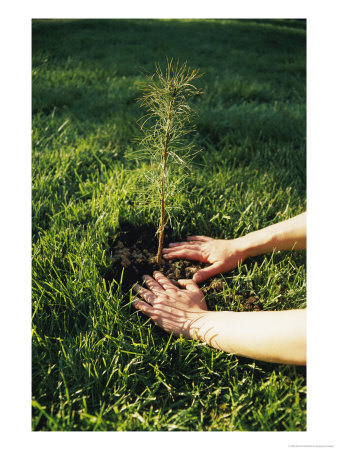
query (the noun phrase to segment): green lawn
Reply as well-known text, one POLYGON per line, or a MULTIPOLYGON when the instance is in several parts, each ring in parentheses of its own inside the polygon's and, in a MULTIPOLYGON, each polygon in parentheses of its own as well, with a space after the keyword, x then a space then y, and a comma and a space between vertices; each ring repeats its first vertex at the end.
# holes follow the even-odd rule
MULTIPOLYGON (((193 341, 173 338, 151 324, 129 305, 131 296, 122 293, 119 279, 109 285, 105 280, 111 268, 110 244, 122 222, 127 221, 143 224, 155 221, 154 213, 145 206, 137 209, 137 179, 147 166, 125 158, 125 154, 135 148, 134 138, 140 134, 136 122, 142 114, 136 101, 146 73, 153 73, 155 62, 165 63, 167 56, 184 61, 206 73, 198 82, 204 93, 193 101, 199 117, 193 140, 202 150, 192 168, 188 189, 176 200, 187 208, 173 217, 172 226, 178 239, 195 232, 221 238, 232 238, 291 217, 306 210, 306 30, 304 21, 290 20, 34 20, 32 26, 33 55, 32 68, 32 277, 32 381, 33 403, 32 426, 33 430, 230 430, 306 430, 306 370, 300 367, 264 363, 226 354, 193 341)), ((304 252, 279 252, 250 259, 242 267, 224 275, 228 291, 254 290, 265 301, 263 309, 278 310, 304 307, 306 303, 306 257, 304 252)), ((225 295, 216 301, 215 310, 236 309, 236 303, 227 303, 225 295)))

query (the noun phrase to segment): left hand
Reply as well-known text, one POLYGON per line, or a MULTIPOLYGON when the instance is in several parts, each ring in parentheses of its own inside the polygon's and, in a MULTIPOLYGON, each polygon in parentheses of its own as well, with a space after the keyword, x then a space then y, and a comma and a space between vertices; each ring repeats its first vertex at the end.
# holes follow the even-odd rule
POLYGON ((149 290, 137 284, 132 289, 146 301, 143 301, 136 297, 133 303, 134 306, 152 319, 156 325, 168 332, 172 332, 176 336, 194 337, 198 331, 198 319, 204 317, 208 312, 207 306, 202 292, 194 281, 190 280, 178 280, 178 282, 184 289, 178 288, 166 277, 161 272, 155 271, 152 278, 146 274, 143 278, 149 290))
POLYGON ((247 258, 243 246, 243 238, 233 239, 234 240, 215 239, 205 236, 189 236, 186 242, 170 243, 168 248, 163 248, 163 257, 166 259, 180 258, 185 259, 195 260, 211 264, 208 266, 199 270, 194 274, 193 279, 196 282, 201 282, 215 275, 226 272, 235 268, 247 258))

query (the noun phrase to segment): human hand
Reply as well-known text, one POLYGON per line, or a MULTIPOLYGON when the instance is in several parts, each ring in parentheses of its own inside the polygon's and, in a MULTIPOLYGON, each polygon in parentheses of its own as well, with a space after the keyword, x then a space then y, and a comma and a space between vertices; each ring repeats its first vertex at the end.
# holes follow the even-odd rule
POLYGON ((155 271, 152 278, 146 274, 143 278, 149 290, 137 284, 132 289, 146 301, 137 298, 132 302, 135 307, 153 320, 156 325, 168 332, 172 332, 175 336, 194 337, 198 329, 198 320, 204 317, 208 312, 206 303, 202 292, 194 281, 190 280, 178 280, 178 283, 185 289, 181 289, 177 287, 166 277, 161 272, 155 271))
POLYGON ((187 242, 171 243, 168 248, 163 248, 163 257, 166 259, 180 258, 200 261, 211 265, 196 272, 193 277, 194 282, 201 282, 214 275, 228 271, 234 268, 246 258, 245 252, 241 244, 241 238, 232 240, 227 240, 215 239, 205 236, 189 236, 187 242))

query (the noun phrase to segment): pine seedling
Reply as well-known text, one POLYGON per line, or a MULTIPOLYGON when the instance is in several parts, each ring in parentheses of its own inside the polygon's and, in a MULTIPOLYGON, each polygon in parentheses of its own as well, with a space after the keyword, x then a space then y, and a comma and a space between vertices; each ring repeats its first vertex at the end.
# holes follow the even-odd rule
POLYGON ((170 60, 164 72, 158 63, 155 65, 156 71, 147 81, 143 89, 143 96, 139 99, 141 107, 145 108, 148 113, 139 120, 142 136, 139 142, 139 149, 133 154, 137 159, 146 158, 150 161, 149 169, 146 174, 146 183, 145 190, 147 198, 159 213, 159 223, 157 232, 158 238, 158 247, 156 261, 160 266, 164 263, 162 253, 165 227, 172 212, 175 208, 173 197, 178 195, 178 183, 182 189, 182 178, 187 175, 187 171, 196 152, 193 144, 186 136, 194 129, 193 124, 196 114, 189 105, 188 99, 202 92, 192 83, 201 76, 198 69, 190 70, 186 62, 181 65, 170 60))

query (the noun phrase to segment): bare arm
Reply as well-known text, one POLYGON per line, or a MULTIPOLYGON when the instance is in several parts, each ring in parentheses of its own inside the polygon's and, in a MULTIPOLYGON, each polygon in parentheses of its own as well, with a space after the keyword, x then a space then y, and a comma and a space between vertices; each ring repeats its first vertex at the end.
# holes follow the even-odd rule
POLYGON ((193 281, 200 282, 214 275, 228 271, 232 269, 249 257, 276 250, 300 250, 306 248, 306 212, 295 217, 254 232, 250 233, 245 236, 231 240, 214 239, 206 236, 190 236, 186 242, 173 243, 169 244, 169 248, 163 249, 163 257, 166 259, 179 258, 196 260, 210 264, 210 266, 200 270, 194 275, 193 281))
POLYGON ((271 362, 302 365, 306 363, 306 310, 245 312, 232 312, 228 311, 220 312, 208 311, 203 294, 194 281, 190 280, 179 280, 180 285, 186 289, 179 289, 174 285, 160 272, 154 272, 154 278, 147 276, 143 277, 149 290, 140 286, 135 286, 135 290, 145 301, 138 298, 134 299, 134 306, 152 319, 154 323, 168 332, 172 332, 176 336, 184 336, 200 340, 217 349, 255 359, 271 362))
POLYGON ((209 345, 224 351, 259 360, 288 364, 306 365, 306 310, 289 310, 287 311, 234 312, 227 311, 221 312, 209 311, 204 317, 199 319, 199 325, 195 332, 198 339, 204 341, 209 345))
POLYGON ((271 252, 274 250, 302 250, 306 249, 306 212, 285 221, 278 223, 257 231, 250 233, 244 237, 238 239, 242 240, 242 247, 246 256, 256 256, 263 253, 271 252))

